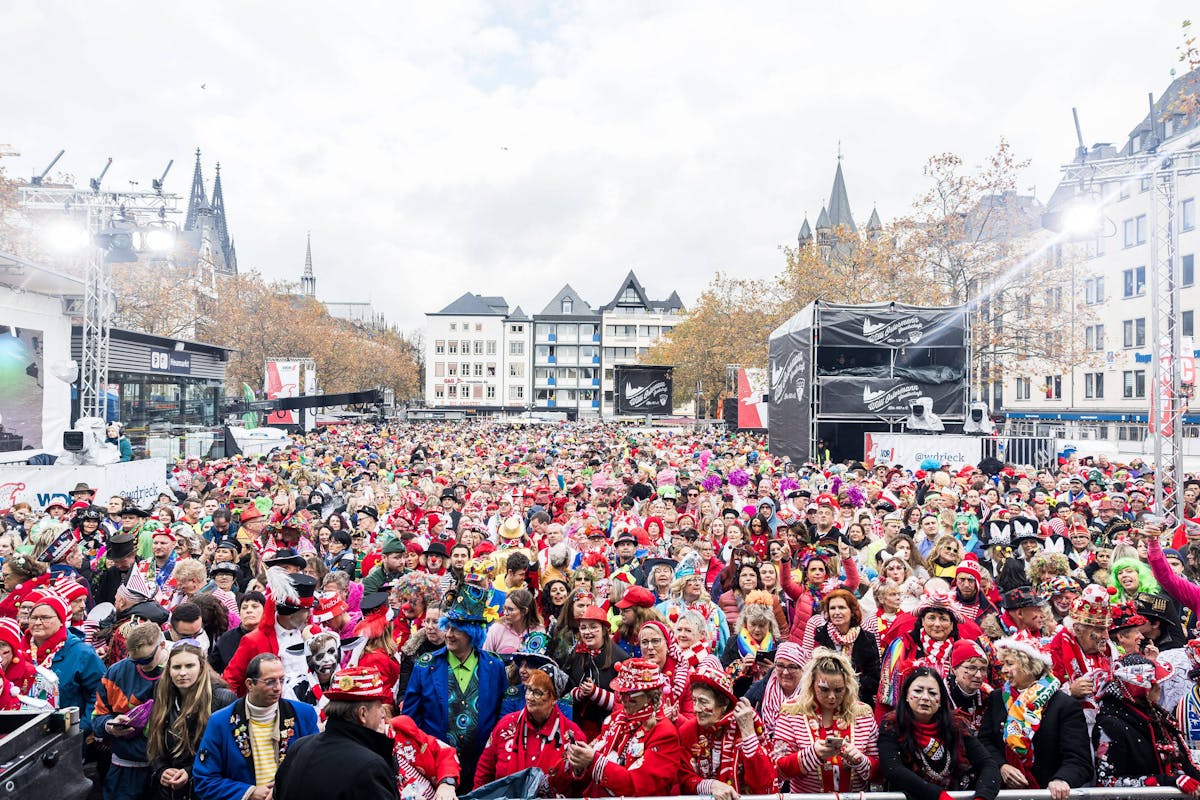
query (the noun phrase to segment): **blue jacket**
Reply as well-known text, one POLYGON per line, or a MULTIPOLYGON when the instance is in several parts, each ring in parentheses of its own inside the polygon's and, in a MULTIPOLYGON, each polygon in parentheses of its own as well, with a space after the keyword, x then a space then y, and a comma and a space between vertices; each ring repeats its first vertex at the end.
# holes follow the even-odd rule
POLYGON ((133 708, 153 699, 157 682, 144 676, 130 658, 125 658, 109 668, 97 691, 92 721, 94 734, 105 741, 112 750, 114 757, 130 762, 147 762, 147 740, 145 735, 134 735, 126 737, 110 736, 105 730, 105 724, 117 715, 129 713, 133 708))
MULTIPOLYGON (((255 772, 250 747, 245 697, 214 713, 210 717, 193 764, 192 777, 197 797, 201 800, 240 800, 255 783, 255 772)), ((281 733, 281 762, 291 744, 298 738, 319 733, 316 710, 308 704, 280 699, 279 704, 281 726, 285 733, 281 733)))
MULTIPOLYGON (((416 661, 405 693, 402 713, 412 718, 421 730, 443 741, 447 741, 450 679, 447 648, 421 655, 416 661)), ((476 649, 479 691, 478 702, 478 720, 475 753, 480 753, 500 717, 500 710, 508 683, 504 664, 496 655, 476 649)))
POLYGON ((59 685, 59 708, 78 707, 80 714, 80 730, 86 734, 92 731, 91 720, 97 691, 106 672, 104 664, 94 650, 78 637, 68 632, 66 642, 53 658, 50 667, 57 677, 59 685))

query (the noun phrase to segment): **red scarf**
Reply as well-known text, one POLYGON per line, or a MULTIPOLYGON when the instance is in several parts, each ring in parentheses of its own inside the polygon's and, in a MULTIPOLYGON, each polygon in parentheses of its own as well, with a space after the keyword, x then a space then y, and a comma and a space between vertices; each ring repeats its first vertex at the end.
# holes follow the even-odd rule
MULTIPOLYGON (((696 742, 692 746, 689 756, 694 770, 701 778, 718 780, 740 791, 744 788, 742 761, 743 753, 740 744, 742 737, 732 711, 715 723, 711 728, 699 727, 696 742)), ((755 718, 755 730, 759 737, 766 736, 761 722, 755 718)))
POLYGON ((922 629, 919 633, 924 656, 921 660, 933 666, 939 672, 943 679, 947 676, 950 666, 950 659, 953 647, 953 643, 949 638, 940 642, 936 642, 922 629))
POLYGON ((65 623, 57 632, 50 637, 39 647, 31 638, 29 642, 29 649, 33 662, 39 666, 49 668, 54 657, 65 644, 67 638, 68 630, 65 623))
MULTIPOLYGON (((634 714, 630 714, 623 710, 614 713, 593 745, 595 755, 593 765, 609 760, 609 753, 613 754, 621 766, 628 766, 623 759, 627 747, 632 739, 651 721, 656 719, 657 707, 649 703, 646 707, 634 714)), ((633 760, 642 755, 638 752, 633 760)))

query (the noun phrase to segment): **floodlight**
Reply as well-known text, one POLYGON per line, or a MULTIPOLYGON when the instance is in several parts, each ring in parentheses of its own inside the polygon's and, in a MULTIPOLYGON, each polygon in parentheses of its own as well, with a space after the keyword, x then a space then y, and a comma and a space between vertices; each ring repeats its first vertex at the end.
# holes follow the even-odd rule
POLYGON ((167 252, 173 249, 175 245, 175 235, 172 229, 164 227, 151 227, 143 235, 143 248, 156 252, 167 252))
POLYGON ((48 226, 43 232, 43 238, 51 249, 60 253, 68 253, 77 252, 85 248, 90 244, 91 238, 85 227, 65 219, 48 226))
POLYGON ((963 429, 965 434, 984 435, 990 434, 992 426, 989 414, 988 404, 981 402, 975 402, 970 405, 963 429))
POLYGON ((1064 231, 1072 235, 1081 237, 1095 235, 1101 229, 1102 217, 1100 208, 1090 203, 1084 202, 1076 202, 1064 211, 1062 217, 1062 227, 1064 231))
POLYGON ((918 433, 936 433, 943 432, 945 428, 941 418, 932 412, 933 400, 929 397, 920 397, 910 402, 910 414, 906 422, 907 430, 918 433))

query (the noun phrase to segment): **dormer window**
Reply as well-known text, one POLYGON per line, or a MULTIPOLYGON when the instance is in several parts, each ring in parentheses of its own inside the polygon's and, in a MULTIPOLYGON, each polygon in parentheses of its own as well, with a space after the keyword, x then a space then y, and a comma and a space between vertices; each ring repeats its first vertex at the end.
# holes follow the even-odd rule
POLYGON ((636 304, 640 302, 639 298, 636 291, 633 287, 627 287, 623 292, 620 299, 620 303, 625 304, 636 304))
POLYGON ((573 301, 569 298, 564 298, 562 301, 562 314, 568 314, 572 313, 573 301))

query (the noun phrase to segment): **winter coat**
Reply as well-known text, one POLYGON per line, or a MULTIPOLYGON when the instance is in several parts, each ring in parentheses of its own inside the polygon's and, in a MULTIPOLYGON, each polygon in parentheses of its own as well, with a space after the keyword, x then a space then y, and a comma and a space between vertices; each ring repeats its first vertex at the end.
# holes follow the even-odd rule
POLYGON ((280 765, 275 778, 274 799, 281 800, 395 800, 399 797, 397 768, 393 756, 394 741, 389 736, 337 717, 330 717, 323 732, 296 742, 280 765))
MULTIPOLYGON (((1092 750, 1089 744, 1087 724, 1080 703, 1066 693, 1059 690, 1053 694, 1042 710, 1042 721, 1032 740, 1033 764, 1030 771, 1043 789, 1053 780, 1064 780, 1072 789, 1088 785, 1093 777, 1092 750)), ((997 688, 989 696, 978 736, 980 740, 1001 764, 1006 763, 1004 728, 1008 718, 1003 689, 997 688)))
POLYGON ((579 743, 585 743, 584 733, 577 725, 565 717, 556 706, 546 721, 540 726, 535 726, 522 709, 504 716, 493 730, 481 755, 475 777, 475 788, 530 767, 536 767, 548 774, 562 763, 566 746, 572 740, 579 743), (548 737, 544 744, 540 737, 548 737))
POLYGON ((68 633, 66 641, 52 659, 50 669, 57 676, 59 687, 59 708, 76 707, 80 710, 80 729, 85 733, 92 732, 92 717, 97 691, 105 674, 105 666, 93 649, 73 634, 68 633))
MULTIPOLYGON (((180 756, 173 755, 173 749, 177 743, 177 739, 171 728, 177 719, 179 711, 174 708, 165 719, 167 751, 152 761, 145 796, 146 800, 195 800, 195 785, 192 779, 192 773, 195 753, 185 746, 180 756), (188 782, 181 788, 173 788, 161 785, 161 774, 168 769, 185 769, 188 773, 188 782)), ((212 698, 210 714, 235 702, 238 697, 228 689, 214 685, 212 689, 212 698)), ((189 738, 193 740, 196 732, 197 719, 193 715, 188 724, 189 738)))
MULTIPOLYGON (((255 772, 248 734, 249 719, 244 698, 212 714, 200 743, 191 773, 196 795, 204 800, 240 800, 255 784, 255 772)), ((297 740, 319 732, 316 710, 308 704, 280 699, 279 713, 281 761, 286 760, 286 755, 297 740)))

